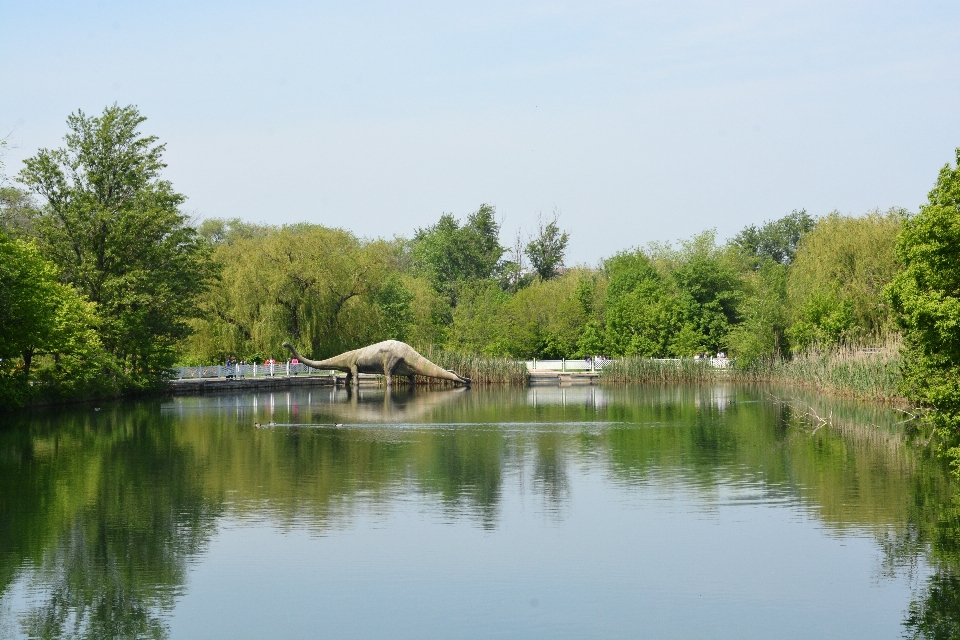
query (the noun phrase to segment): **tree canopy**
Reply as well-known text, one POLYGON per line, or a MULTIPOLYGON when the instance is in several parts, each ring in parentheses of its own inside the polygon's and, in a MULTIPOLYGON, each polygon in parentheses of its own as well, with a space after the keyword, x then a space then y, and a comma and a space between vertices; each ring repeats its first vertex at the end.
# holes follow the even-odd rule
POLYGON ((499 226, 495 218, 495 208, 484 203, 477 211, 470 214, 462 225, 450 214, 444 214, 435 225, 417 230, 412 241, 412 254, 415 268, 428 278, 437 291, 447 296, 455 305, 459 286, 465 282, 498 277, 504 250, 499 241, 499 226))
POLYGON ((558 216, 555 212, 552 220, 544 225, 542 218, 538 221, 537 233, 526 246, 526 254, 533 268, 541 279, 548 280, 557 276, 564 265, 564 257, 570 234, 566 232, 561 232, 558 225, 558 216))
MULTIPOLYGON (((934 409, 932 421, 949 442, 955 442, 960 434, 960 266, 960 149, 957 149, 957 166, 946 165, 941 169, 935 186, 917 215, 904 221, 902 231, 896 243, 896 255, 903 267, 886 290, 904 338, 904 384, 908 397, 934 409)), ((960 463, 960 447, 955 446, 950 450, 955 463, 960 463)))
POLYGON ((188 318, 194 314, 196 295, 204 291, 215 274, 206 244, 179 209, 185 198, 160 176, 164 147, 155 137, 141 134, 138 127, 146 120, 135 107, 113 105, 94 118, 79 111, 68 117, 64 147, 53 150, 43 149, 26 161, 18 179, 44 201, 34 218, 35 232, 43 252, 59 267, 63 281, 72 285, 97 306, 101 317, 99 332, 105 348, 112 354, 132 385, 148 384, 174 363, 178 343, 189 334, 188 318))

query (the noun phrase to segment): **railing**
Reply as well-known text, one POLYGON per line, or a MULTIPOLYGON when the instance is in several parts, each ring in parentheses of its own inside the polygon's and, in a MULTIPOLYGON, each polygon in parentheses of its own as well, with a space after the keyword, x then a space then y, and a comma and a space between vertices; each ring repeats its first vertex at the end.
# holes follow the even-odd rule
MULTIPOLYGON (((591 360, 579 359, 541 360, 537 359, 525 361, 529 370, 572 372, 593 371, 600 371, 612 360, 604 358, 596 358, 591 360)), ((732 360, 727 358, 707 358, 711 366, 718 369, 725 369, 731 366, 732 360)), ((656 358, 655 360, 661 362, 681 362, 680 358, 656 358)))
MULTIPOLYGON (((277 363, 275 364, 215 365, 188 367, 178 367, 174 369, 174 377, 178 379, 190 379, 213 378, 233 379, 301 375, 329 375, 334 371, 314 369, 304 364, 277 363)), ((527 370, 571 372, 597 372, 603 369, 611 360, 603 358, 588 359, 531 360, 526 361, 527 370)), ((732 360, 725 358, 709 358, 709 362, 714 368, 723 369, 728 368, 732 360)), ((654 359, 663 362, 679 362, 681 359, 654 359)))
POLYGON ((329 375, 332 371, 314 369, 304 364, 277 363, 273 364, 216 365, 174 368, 174 378, 181 379, 219 378, 230 379, 300 375, 329 375))
POLYGON ((526 361, 528 370, 567 371, 571 372, 598 371, 611 361, 608 359, 596 358, 591 360, 583 359, 573 359, 545 360, 535 359, 526 361))

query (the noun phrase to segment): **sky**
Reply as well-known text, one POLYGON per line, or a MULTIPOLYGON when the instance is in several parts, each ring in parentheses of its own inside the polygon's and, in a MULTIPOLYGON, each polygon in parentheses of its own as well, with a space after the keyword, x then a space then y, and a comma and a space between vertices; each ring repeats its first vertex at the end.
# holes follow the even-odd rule
POLYGON ((134 104, 148 119, 141 128, 167 144, 165 177, 188 198, 185 209, 198 217, 234 217, 275 224, 305 221, 346 228, 363 237, 410 236, 448 212, 462 218, 486 202, 496 207, 506 245, 533 232, 539 217, 559 213, 559 225, 570 233, 567 264, 594 264, 618 251, 652 242, 675 241, 712 228, 720 239, 802 208, 816 216, 903 207, 915 212, 960 143, 960 2, 946 2, 496 2, 189 2, 0 0, 0 134, 8 139, 4 171, 11 177, 37 149, 61 147, 67 115, 79 109, 92 116, 111 103, 134 104))

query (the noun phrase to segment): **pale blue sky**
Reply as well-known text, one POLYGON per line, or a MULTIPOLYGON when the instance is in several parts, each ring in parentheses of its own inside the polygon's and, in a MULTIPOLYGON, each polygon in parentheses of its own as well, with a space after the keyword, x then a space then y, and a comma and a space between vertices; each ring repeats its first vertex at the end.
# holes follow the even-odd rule
POLYGON ((0 129, 15 147, 5 157, 9 175, 38 148, 60 145, 67 114, 79 108, 95 114, 109 103, 136 104, 149 119, 143 128, 168 143, 166 176, 189 198, 187 208, 197 214, 282 223, 304 220, 348 228, 363 236, 409 235, 449 211, 462 216, 485 202, 494 204, 503 220, 505 245, 518 228, 530 231, 539 211, 561 210, 561 226, 571 231, 570 261, 592 263, 628 246, 681 238, 714 226, 724 238, 744 227, 803 208, 816 215, 903 206, 915 211, 960 140, 960 2, 488 2, 478 3, 162 2, 57 2, 0 0, 0 129))

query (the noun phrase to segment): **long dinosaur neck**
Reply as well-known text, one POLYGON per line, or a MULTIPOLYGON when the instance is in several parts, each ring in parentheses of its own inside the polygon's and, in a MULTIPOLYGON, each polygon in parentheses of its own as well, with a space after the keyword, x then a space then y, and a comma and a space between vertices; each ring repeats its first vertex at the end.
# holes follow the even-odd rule
POLYGON ((322 369, 334 369, 350 371, 351 362, 347 356, 350 352, 319 361, 309 359, 303 356, 288 342, 284 342, 283 346, 290 350, 295 358, 301 362, 313 368, 322 369))
POLYGON ((443 369, 417 352, 417 368, 422 374, 461 383, 468 383, 469 380, 449 371, 443 369))

